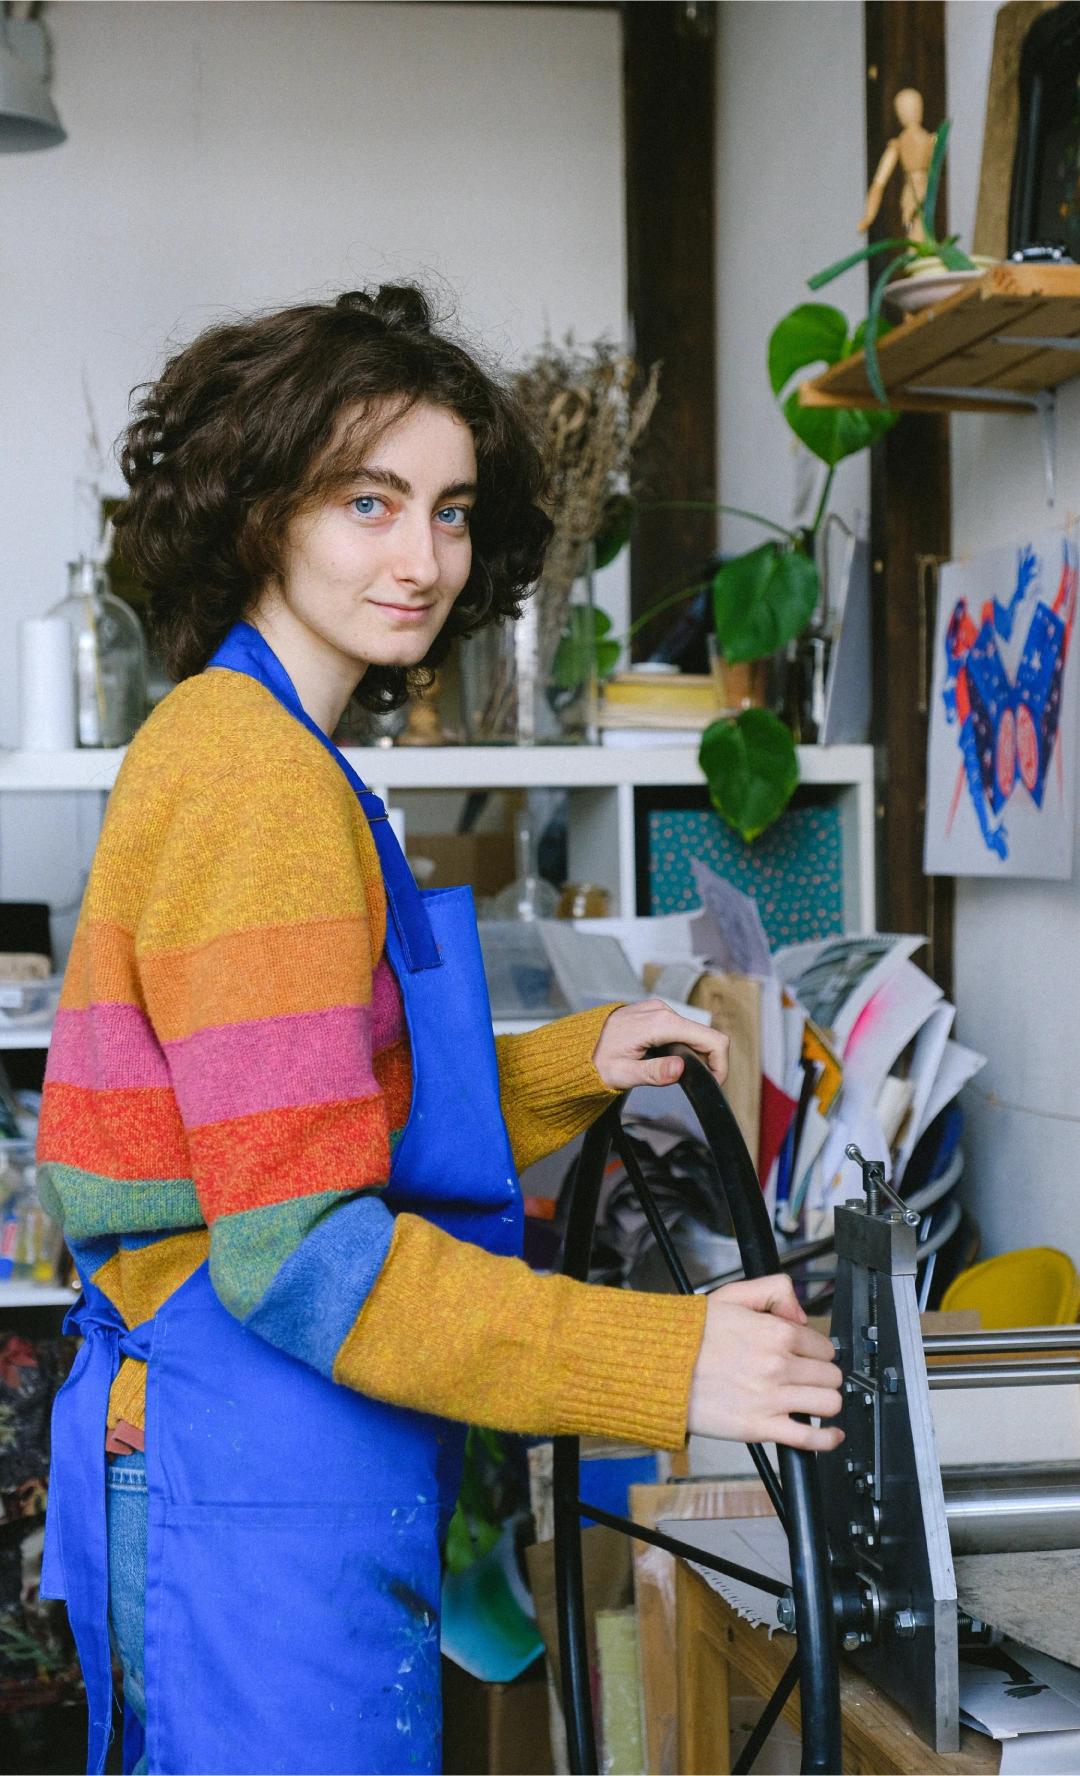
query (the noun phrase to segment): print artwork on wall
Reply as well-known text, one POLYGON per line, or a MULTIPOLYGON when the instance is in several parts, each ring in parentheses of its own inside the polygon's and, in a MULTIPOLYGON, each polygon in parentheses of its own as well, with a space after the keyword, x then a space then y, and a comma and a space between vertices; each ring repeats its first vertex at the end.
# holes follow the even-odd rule
POLYGON ((1071 876, 1075 798, 1076 706, 1076 649, 1071 644, 1077 597, 1078 534, 1073 526, 945 565, 940 572, 930 717, 925 867, 928 874, 1066 879, 1071 876))

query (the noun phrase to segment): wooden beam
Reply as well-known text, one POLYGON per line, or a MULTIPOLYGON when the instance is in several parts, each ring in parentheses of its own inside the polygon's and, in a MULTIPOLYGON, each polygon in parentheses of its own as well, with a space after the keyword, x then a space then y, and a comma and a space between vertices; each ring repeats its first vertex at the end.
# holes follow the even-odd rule
MULTIPOLYGON (((935 561, 948 558, 951 544, 949 425, 948 415, 910 412, 872 448, 871 538, 874 706, 873 736, 880 758, 878 875, 880 927, 885 930, 927 933, 930 952, 919 957, 948 995, 951 991, 954 881, 923 876, 922 864, 926 798, 926 751, 934 624, 935 561)), ((936 129, 945 116, 945 7, 942 0, 865 0, 867 177, 870 182, 887 142, 898 133, 893 99, 902 87, 916 87, 924 97, 926 127, 936 129)), ((882 239, 901 234, 899 178, 891 181, 870 239, 882 239)), ((936 220, 939 235, 946 231, 944 180, 936 220)))
MULTIPOLYGON (((635 353, 643 369, 661 359, 660 403, 637 462, 636 474, 642 501, 715 501, 717 496, 714 206, 714 119, 716 6, 703 0, 635 0, 623 8, 628 305, 635 353)), ((699 568, 716 547, 715 513, 648 509, 640 514, 631 550, 631 610, 636 618, 667 586, 699 568)), ((669 611, 637 637, 636 657, 646 657, 674 617, 669 611)))

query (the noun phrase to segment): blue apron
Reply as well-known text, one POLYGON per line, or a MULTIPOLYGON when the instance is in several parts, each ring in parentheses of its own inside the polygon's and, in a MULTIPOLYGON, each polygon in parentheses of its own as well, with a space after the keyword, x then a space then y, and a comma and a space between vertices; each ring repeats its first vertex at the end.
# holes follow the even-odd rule
MULTIPOLYGON (((379 1402, 335 1384, 248 1331, 220 1305, 204 1263, 145 1324, 128 1331, 108 1299, 91 1282, 64 1325, 85 1340, 55 1406, 42 1595, 66 1597, 87 1690, 90 1717, 89 1772, 102 1772, 110 1732, 112 1685, 109 1641, 104 1440, 109 1389, 124 1354, 147 1360, 146 1457, 149 1499, 145 1633, 146 1745, 151 1773, 430 1772, 440 1769, 439 1551, 459 1485, 464 1426, 379 1402)), ((495 1254, 520 1255, 524 1211, 502 1114, 488 998, 470 889, 419 892, 379 802, 303 710, 289 676, 256 630, 237 624, 209 664, 256 677, 333 754, 361 801, 378 848, 388 899, 386 953, 402 992, 412 1054, 413 1092, 408 1122, 394 1153, 386 1201, 391 1210, 416 1213, 495 1254)))

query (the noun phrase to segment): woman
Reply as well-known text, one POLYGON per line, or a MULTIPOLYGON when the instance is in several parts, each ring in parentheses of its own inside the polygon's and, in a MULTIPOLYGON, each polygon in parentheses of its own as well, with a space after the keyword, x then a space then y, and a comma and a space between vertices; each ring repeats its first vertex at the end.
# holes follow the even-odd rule
POLYGON ((65 982, 45 1087, 40 1143, 42 1190, 73 1251, 86 1294, 73 1319, 87 1341, 56 1407, 45 1594, 66 1595, 91 1700, 90 1770, 103 1768, 110 1714, 109 1626, 123 1664, 129 1761, 154 1771, 431 1771, 439 1765, 439 1545, 456 1493, 465 1422, 543 1434, 591 1432, 675 1449, 691 1431, 829 1448, 840 1432, 792 1419, 837 1412, 839 1375, 783 1278, 738 1285, 703 1300, 650 1297, 536 1277, 519 1261, 522 1207, 514 1170, 561 1146, 627 1086, 677 1079, 681 1061, 645 1058, 653 1044, 688 1041, 723 1079, 727 1042, 656 1003, 596 1010, 494 1045, 469 891, 419 896, 384 815, 328 739, 354 694, 369 708, 391 707, 443 657, 451 639, 517 612, 548 540, 540 459, 517 407, 462 349, 436 334, 417 290, 387 288, 213 330, 175 357, 144 397, 122 454, 130 496, 120 518, 126 554, 152 594, 154 630, 178 685, 135 738, 111 798, 65 982))

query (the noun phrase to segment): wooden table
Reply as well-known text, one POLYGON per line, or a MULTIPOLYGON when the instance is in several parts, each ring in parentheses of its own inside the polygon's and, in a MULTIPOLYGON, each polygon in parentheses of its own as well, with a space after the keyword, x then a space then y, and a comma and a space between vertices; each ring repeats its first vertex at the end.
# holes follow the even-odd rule
MULTIPOLYGON (((738 1692, 770 1696, 789 1662, 796 1645, 793 1636, 750 1625, 682 1559, 676 1561, 676 1635, 678 1707, 678 1769, 682 1776, 723 1776, 730 1771, 728 1697, 733 1691, 732 1674, 739 1674, 738 1692)), ((961 1726, 961 1750, 953 1754, 935 1754, 916 1734, 902 1711, 840 1655, 844 1771, 863 1776, 930 1776, 950 1772, 997 1776, 1001 1750, 995 1740, 961 1726)), ((798 1688, 784 1706, 783 1715, 799 1731, 798 1688)))

